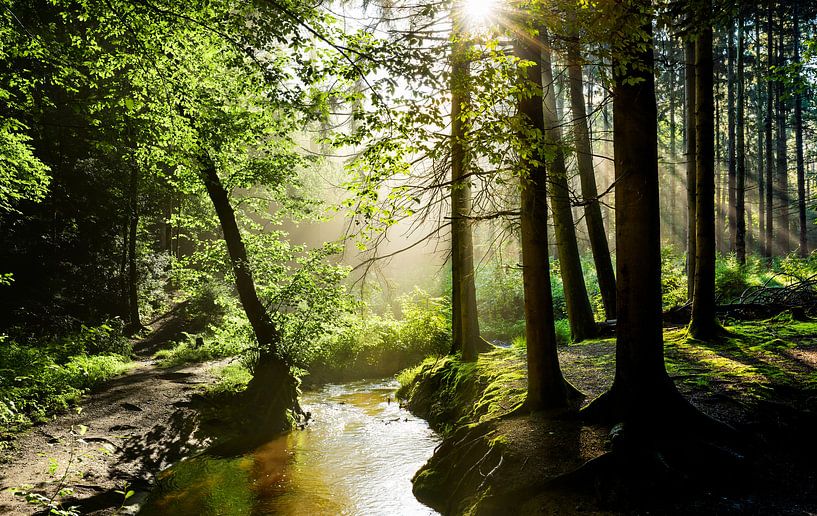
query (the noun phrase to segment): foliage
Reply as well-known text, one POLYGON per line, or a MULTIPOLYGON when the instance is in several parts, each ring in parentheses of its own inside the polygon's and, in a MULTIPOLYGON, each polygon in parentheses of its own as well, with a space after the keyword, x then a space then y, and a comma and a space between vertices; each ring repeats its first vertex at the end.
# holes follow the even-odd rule
POLYGON ((139 311, 142 318, 149 321, 160 315, 169 311, 173 303, 172 294, 168 288, 172 276, 174 257, 166 252, 158 252, 148 249, 143 249, 138 255, 138 289, 139 311))
MULTIPOLYGON (((20 129, 24 129, 12 120, 0 119, 0 211, 9 211, 14 210, 14 206, 25 200, 38 202, 43 199, 50 179, 46 172, 50 169, 33 154, 29 137, 15 130, 15 124, 20 129)), ((0 88, 0 98, 7 97, 8 93, 0 88)))
POLYGON ((376 315, 363 305, 359 314, 347 314, 338 324, 334 331, 321 338, 313 353, 304 364, 310 375, 306 380, 315 383, 331 380, 385 376, 392 374, 431 355, 438 356, 450 351, 450 307, 444 299, 433 297, 420 289, 399 298, 402 319, 396 319, 390 314, 376 315))
POLYGON ((664 245, 661 249, 661 274, 663 305, 666 308, 684 305, 687 301, 687 289, 686 258, 684 254, 680 252, 674 247, 670 245, 664 245))
POLYGON ((516 336, 524 334, 524 296, 521 269, 500 263, 496 258, 488 261, 478 268, 475 280, 481 333, 488 340, 510 341, 516 336))
POLYGON ((567 345, 572 341, 572 337, 571 333, 570 326, 568 319, 560 319, 555 322, 556 341, 558 345, 567 345))
POLYGON ((116 350, 129 351, 129 346, 122 346, 121 333, 117 334, 108 324, 97 327, 84 327, 79 333, 50 342, 22 344, 10 339, 0 343, 0 430, 23 427, 68 409, 85 392, 127 369, 129 360, 126 355, 116 354, 116 350), (99 354, 89 355, 90 350, 99 354))

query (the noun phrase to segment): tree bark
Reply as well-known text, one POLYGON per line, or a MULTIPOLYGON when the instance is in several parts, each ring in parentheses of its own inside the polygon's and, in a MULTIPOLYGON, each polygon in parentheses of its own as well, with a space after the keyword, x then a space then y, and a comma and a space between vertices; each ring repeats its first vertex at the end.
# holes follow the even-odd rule
POLYGON ((212 160, 206 157, 203 161, 202 178, 219 220, 229 256, 239 299, 258 343, 259 356, 253 368, 253 377, 246 390, 247 406, 253 419, 262 423, 259 427, 260 434, 273 435, 290 428, 286 412, 291 410, 298 414, 302 414, 297 399, 297 381, 292 374, 289 365, 277 354, 281 335, 257 295, 252 270, 229 196, 222 183, 212 160))
POLYGON ((760 29, 761 21, 759 8, 755 15, 755 65, 756 95, 755 99, 756 107, 757 170, 756 168, 758 205, 758 229, 756 241, 757 253, 765 257, 765 245, 766 187, 764 176, 764 123, 763 94, 761 78, 762 74, 761 59, 760 29))
POLYGON ((564 290, 565 301, 573 340, 579 341, 596 336, 596 327, 583 276, 572 213, 562 139, 557 114, 555 87, 552 70, 551 53, 547 36, 542 29, 541 38, 542 44, 542 69, 544 89, 544 124, 546 129, 544 135, 545 145, 549 147, 550 180, 549 185, 560 269, 564 290))
POLYGON ((695 41, 690 39, 685 44, 685 94, 686 159, 687 209, 687 260, 688 300, 692 301, 694 294, 695 268, 696 262, 696 213, 697 207, 696 194, 696 182, 697 174, 696 170, 697 142, 695 122, 696 100, 695 75, 696 66, 695 61, 695 41))
POLYGON ((728 135, 728 179, 727 183, 728 193, 727 215, 729 242, 728 251, 736 252, 737 222, 737 192, 736 177, 737 173, 736 152, 735 85, 735 59, 736 57, 733 24, 730 20, 728 28, 728 44, 727 87, 727 113, 728 135))
POLYGON ((775 211, 774 202, 777 185, 774 180, 773 165, 774 159, 772 134, 773 118, 774 83, 772 77, 774 62, 774 42, 772 30, 773 24, 773 16, 772 1, 767 2, 767 24, 766 28, 767 42, 767 76, 765 130, 766 183, 766 217, 764 245, 764 255, 767 259, 774 255, 774 215, 775 211))
POLYGON ((712 27, 706 27, 699 33, 696 45, 696 134, 697 138, 696 183, 696 265, 695 282, 690 333, 695 339, 708 340, 716 336, 719 327, 715 319, 715 239, 714 172, 713 82, 712 27))
POLYGON ((128 322, 130 321, 129 298, 129 284, 127 272, 129 249, 128 240, 130 219, 129 212, 122 222, 121 231, 122 242, 121 245, 121 253, 119 259, 120 301, 120 305, 122 320, 128 322))
POLYGON ((669 225, 672 239, 676 243, 678 238, 677 209, 678 186, 677 167, 676 126, 676 74, 675 61, 677 58, 677 47, 675 39, 669 37, 670 53, 670 58, 671 66, 668 71, 669 73, 669 165, 668 169, 669 175, 668 187, 667 188, 670 201, 669 214, 670 212, 669 225))
POLYGON ((736 131, 736 150, 735 157, 737 161, 736 165, 735 192, 735 238, 734 247, 739 264, 746 264, 746 228, 745 195, 746 165, 745 156, 745 119, 744 54, 745 49, 744 40, 744 20, 742 14, 738 14, 737 42, 737 54, 736 131))
MULTIPOLYGON (((803 136, 802 94, 798 84, 795 91, 794 100, 794 122, 796 157, 798 204, 799 248, 799 255, 804 258, 809 255, 806 213, 805 168, 804 159, 803 136)), ((799 2, 794 2, 794 32, 793 36, 794 56, 795 63, 800 63, 800 37, 799 14, 799 2)))
POLYGON ((136 245, 139 219, 138 200, 138 170, 134 162, 130 162, 129 204, 128 252, 128 298, 129 332, 137 333, 143 328, 140 319, 138 300, 138 278, 137 259, 136 255, 137 251, 136 245))
MULTIPOLYGON (((521 217, 522 271, 525 304, 528 383, 526 403, 528 409, 535 410, 566 406, 568 402, 568 391, 560 367, 557 353, 550 274, 547 229, 547 171, 541 146, 534 142, 526 142, 526 131, 522 131, 520 138, 524 145, 532 145, 532 152, 520 161, 521 176, 521 217)), ((518 98, 518 110, 523 121, 544 134, 541 61, 539 48, 525 43, 525 38, 514 41, 514 49, 518 58, 535 63, 526 69, 525 80, 532 84, 535 94, 518 98)))
POLYGON ((615 277, 600 206, 593 164, 593 159, 584 101, 582 71, 578 37, 571 42, 568 51, 568 71, 570 84, 571 106, 574 120, 573 125, 577 160, 583 199, 585 206, 584 213, 592 252, 596 269, 598 281, 607 320, 616 319, 616 290, 615 277))
POLYGON ((455 28, 453 34, 451 89, 452 108, 451 115, 451 173, 452 177, 451 196, 452 265, 452 352, 461 352, 463 361, 476 361, 480 342, 474 271, 473 242, 471 226, 468 218, 471 210, 471 190, 470 181, 467 176, 469 160, 465 133, 466 129, 462 115, 463 107, 467 108, 469 101, 469 85, 470 66, 467 56, 468 43, 459 27, 461 22, 455 14, 455 28))
POLYGON ((583 410, 585 418, 598 421, 631 423, 649 425, 672 418, 683 418, 687 412, 680 407, 686 406, 666 372, 663 353, 661 275, 657 113, 653 69, 652 26, 645 14, 650 2, 630 3, 627 16, 636 17, 648 38, 648 45, 625 41, 613 55, 614 92, 613 96, 616 216, 617 286, 616 370, 613 387, 583 410))
MULTIPOLYGON (((787 160, 786 137, 786 109, 784 83, 778 79, 775 90, 776 140, 775 208, 776 214, 774 223, 777 230, 775 237, 775 251, 778 256, 786 255, 790 249, 790 239, 791 235, 788 215, 789 205, 787 160)), ((783 67, 785 63, 784 55, 783 4, 779 4, 781 25, 778 30, 777 61, 777 67, 783 67)))

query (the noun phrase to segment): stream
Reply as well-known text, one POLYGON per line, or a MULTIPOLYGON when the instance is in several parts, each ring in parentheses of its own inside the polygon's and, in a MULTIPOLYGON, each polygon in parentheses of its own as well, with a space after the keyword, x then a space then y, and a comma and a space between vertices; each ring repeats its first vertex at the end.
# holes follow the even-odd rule
POLYGON ((426 515, 438 513, 414 499, 410 479, 432 454, 440 439, 425 422, 401 408, 394 399, 397 382, 389 380, 330 385, 303 394, 300 405, 313 416, 305 430, 296 430, 267 443, 243 456, 224 458, 201 455, 179 463, 160 474, 156 488, 140 514, 215 515, 260 515, 264 514, 301 515, 426 515))

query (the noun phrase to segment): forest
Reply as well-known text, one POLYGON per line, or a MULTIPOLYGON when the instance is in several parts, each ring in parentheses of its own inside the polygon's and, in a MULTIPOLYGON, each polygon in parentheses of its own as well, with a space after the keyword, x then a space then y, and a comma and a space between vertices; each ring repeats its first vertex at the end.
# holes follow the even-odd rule
POLYGON ((817 4, 803 0, 434 0, 0 0, 0 514, 84 514, 786 514, 817 514, 817 262, 817 4))

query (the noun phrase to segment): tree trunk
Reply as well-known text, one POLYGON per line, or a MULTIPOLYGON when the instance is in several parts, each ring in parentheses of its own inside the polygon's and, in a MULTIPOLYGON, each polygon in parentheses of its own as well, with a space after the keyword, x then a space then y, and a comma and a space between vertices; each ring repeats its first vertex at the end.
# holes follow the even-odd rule
POLYGON ((228 194, 222 184, 212 160, 206 157, 203 161, 202 179, 219 220, 229 256, 239 299, 258 343, 259 356, 253 368, 253 377, 246 390, 246 404, 253 421, 262 423, 255 427, 262 435, 274 435, 288 429, 290 425, 286 412, 292 411, 296 414, 302 414, 297 399, 297 381, 292 374, 289 365, 278 355, 279 332, 257 295, 251 266, 228 194))
MULTIPOLYGON (((803 143, 803 129, 802 96, 800 88, 796 87, 794 98, 794 123, 796 156, 798 203, 799 251, 800 257, 808 257, 808 238, 806 212, 805 171, 803 143)), ((793 36, 794 56, 795 63, 800 63, 800 38, 799 15, 799 2, 794 2, 794 32, 793 36)))
POLYGON ((545 145, 549 148, 550 162, 550 178, 549 185, 560 269, 564 290, 565 301, 573 340, 579 341, 596 336, 596 327, 584 281, 571 207, 564 153, 556 107, 555 85, 552 72, 551 53, 544 29, 542 35, 542 69, 544 89, 544 123, 546 130, 544 134, 545 145))
POLYGON ((774 204, 775 192, 777 185, 774 180, 773 167, 773 142, 772 137, 774 86, 772 77, 774 62, 774 41, 772 32, 773 22, 773 16, 772 1, 770 0, 767 5, 768 13, 766 33, 767 37, 767 76, 765 130, 766 184, 766 222, 764 244, 764 257, 772 258, 774 251, 774 215, 775 211, 774 204))
MULTIPOLYGON (((722 145, 721 122, 721 117, 722 113, 719 95, 714 95, 714 120, 713 124, 714 138, 714 169, 715 191, 715 206, 714 210, 715 224, 715 245, 716 253, 725 253, 727 247, 724 242, 726 224, 724 218, 726 213, 724 200, 727 189, 724 186, 724 179, 728 176, 723 173, 722 145)), ((714 79, 713 91, 718 90, 720 83, 717 74, 714 79)), ((717 73, 713 66, 713 73, 717 73)))
POLYGON ((755 15, 755 53, 756 107, 757 168, 756 173, 757 178, 758 214, 757 218, 759 223, 756 241, 758 255, 765 256, 765 241, 766 191, 767 187, 764 180, 764 121, 762 81, 760 32, 761 19, 759 8, 755 15))
POLYGON ((472 231, 469 219, 471 208, 471 188, 468 173, 468 155, 465 122, 461 115, 464 106, 468 106, 470 65, 467 58, 468 42, 463 38, 459 28, 459 21, 455 19, 454 39, 452 53, 451 94, 452 101, 451 122, 451 164, 452 184, 451 188, 452 274, 452 352, 462 352, 462 359, 466 361, 476 360, 480 342, 475 286, 472 231))
POLYGON ((669 41, 671 54, 670 62, 672 63, 669 72, 669 169, 669 179, 667 188, 670 201, 670 210, 669 225, 673 242, 678 242, 677 205, 678 190, 677 163, 676 132, 676 92, 677 94, 675 61, 677 58, 677 48, 676 41, 670 37, 669 41))
POLYGON ((615 320, 616 291, 615 278, 600 206, 593 164, 593 159, 584 101, 582 71, 578 37, 570 43, 568 50, 568 71, 570 83, 571 107, 574 120, 573 127, 578 167, 581 183, 582 195, 585 206, 584 213, 599 285, 607 320, 615 320))
POLYGON ((583 412, 587 419, 610 422, 623 421, 630 423, 652 425, 670 418, 683 418, 681 407, 683 401, 666 372, 663 354, 660 233, 657 116, 653 70, 652 26, 644 15, 649 2, 633 3, 627 15, 637 17, 649 39, 647 45, 635 44, 623 46, 631 55, 623 55, 623 48, 615 52, 613 65, 614 91, 613 95, 616 217, 617 285, 616 371, 613 385, 609 391, 592 402, 583 412))
POLYGON ((138 300, 138 274, 136 253, 137 233, 139 220, 138 199, 138 170, 135 163, 130 163, 129 209, 128 248, 128 298, 129 332, 136 333, 140 331, 143 327, 140 320, 138 300))
MULTIPOLYGON (((775 104, 776 123, 777 127, 776 142, 777 146, 776 151, 775 198, 776 219, 774 223, 777 230, 775 237, 775 250, 777 255, 781 256, 787 254, 790 249, 789 240, 791 236, 788 212, 789 206, 787 158, 786 139, 786 110, 784 85, 781 80, 776 81, 775 104)), ((779 38, 776 51, 778 67, 783 67, 785 63, 784 54, 783 5, 780 3, 780 15, 781 25, 778 31, 779 38)))
MULTIPOLYGON (((522 269, 526 327, 528 386, 526 404, 528 409, 533 410, 567 406, 568 392, 559 364, 556 343, 550 275, 547 229, 547 170, 545 164, 545 157, 541 155, 541 146, 534 142, 524 143, 533 149, 529 158, 521 160, 521 221, 522 269)), ((521 59, 535 63, 526 69, 525 80, 532 84, 535 93, 529 97, 525 96, 518 99, 518 111, 527 123, 544 134, 544 122, 540 57, 539 47, 527 45, 524 39, 514 41, 515 54, 521 59)), ((522 142, 526 142, 526 131, 519 135, 522 142)))
POLYGON ((712 30, 710 26, 699 33, 696 45, 696 133, 697 139, 696 184, 696 265, 695 282, 690 333, 695 339, 708 340, 716 336, 719 327, 715 319, 715 261, 714 188, 713 95, 713 75, 712 30))
POLYGON ((696 194, 696 182, 697 174, 696 170, 697 142, 695 122, 696 99, 695 76, 696 65, 695 60, 695 51, 696 43, 691 39, 685 42, 685 99, 686 159, 687 209, 687 260, 688 300, 693 301, 696 257, 696 211, 697 207, 696 194))
POLYGON ((121 228, 122 243, 121 246, 121 253, 119 258, 120 304, 121 314, 123 321, 130 321, 129 302, 129 291, 128 286, 129 284, 127 272, 129 249, 128 240, 130 215, 124 218, 121 228))
POLYGON ((745 101, 744 72, 744 53, 745 49, 743 32, 744 24, 743 16, 739 13, 738 20, 737 78, 736 135, 736 153, 735 204, 735 238, 734 247, 739 264, 746 264, 746 230, 745 191, 746 166, 745 155, 745 114, 744 105, 745 101))
POLYGON ((728 195, 727 212, 728 232, 729 238, 728 252, 736 252, 737 222, 737 194, 736 175, 737 171, 736 154, 736 132, 735 109, 735 56, 736 58, 733 24, 730 20, 728 30, 727 100, 728 148, 728 170, 727 191, 728 195))

